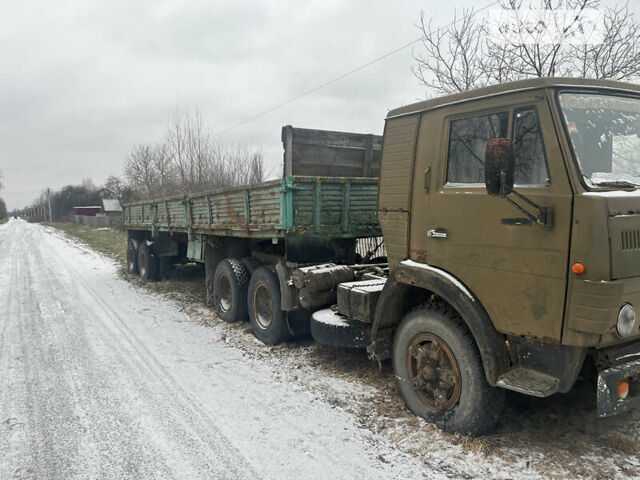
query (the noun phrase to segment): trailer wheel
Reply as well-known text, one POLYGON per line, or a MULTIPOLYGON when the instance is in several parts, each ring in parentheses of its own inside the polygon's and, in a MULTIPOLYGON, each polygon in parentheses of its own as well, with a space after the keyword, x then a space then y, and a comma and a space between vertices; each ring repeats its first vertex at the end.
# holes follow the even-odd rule
POLYGON ((140 276, 145 280, 157 280, 158 266, 158 259, 146 241, 142 241, 138 247, 137 263, 140 276))
POLYGON ((281 310, 280 290, 277 276, 274 266, 264 266, 255 270, 249 283, 248 302, 248 309, 251 325, 255 336, 264 343, 270 345, 276 345, 288 339, 290 335, 285 312, 281 310))
POLYGON ((399 390, 410 410, 446 431, 466 434, 475 436, 484 433, 493 427, 504 405, 504 390, 492 387, 487 383, 480 354, 474 341, 459 315, 445 304, 434 303, 414 309, 406 315, 396 332, 393 345, 393 364, 399 390))
POLYGON ((134 239, 129 239, 127 247, 127 267, 128 273, 133 274, 139 274, 138 261, 138 242, 134 239))
POLYGON ((227 258, 220 261, 215 271, 213 287, 213 303, 219 318, 226 322, 234 322, 246 319, 247 297, 247 286, 249 278, 248 274, 245 268, 238 259, 227 258))

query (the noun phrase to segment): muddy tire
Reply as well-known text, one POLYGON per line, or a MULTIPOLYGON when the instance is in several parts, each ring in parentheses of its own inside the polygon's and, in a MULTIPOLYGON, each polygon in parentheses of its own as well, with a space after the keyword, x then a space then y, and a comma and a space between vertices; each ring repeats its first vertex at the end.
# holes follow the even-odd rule
POLYGON ((227 258, 220 261, 217 267, 214 275, 213 290, 213 304, 219 318, 226 322, 234 322, 245 320, 247 316, 247 287, 249 280, 249 276, 247 271, 240 261, 236 259, 227 258))
POLYGON ((446 431, 476 436, 487 432, 493 427, 504 405, 504 390, 492 387, 487 383, 480 354, 470 333, 457 313, 444 304, 434 303, 416 309, 407 314, 396 331, 393 346, 393 362, 398 388, 410 410, 446 431))
POLYGON ((129 239, 127 247, 127 272, 134 275, 139 273, 138 264, 138 241, 134 239, 129 239))
POLYGON ((142 241, 138 247, 138 253, 137 257, 138 261, 138 269, 141 278, 146 281, 157 280, 158 268, 158 259, 146 241, 142 241))
POLYGON ((264 343, 270 345, 276 345, 288 339, 290 335, 285 312, 281 310, 280 290, 277 276, 274 266, 264 266, 255 270, 251 277, 249 285, 247 304, 251 326, 256 337, 264 343))

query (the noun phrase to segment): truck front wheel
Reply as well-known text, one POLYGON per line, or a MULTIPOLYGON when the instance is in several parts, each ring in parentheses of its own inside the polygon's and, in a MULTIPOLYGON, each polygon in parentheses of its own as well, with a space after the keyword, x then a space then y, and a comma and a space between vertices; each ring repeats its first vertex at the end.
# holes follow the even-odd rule
POLYGON ((407 314, 396 331, 393 347, 393 364, 399 390, 410 410, 446 431, 479 436, 493 427, 504 405, 504 390, 490 387, 486 380, 480 354, 471 335, 459 315, 445 304, 433 303, 416 309, 407 314))
POLYGON ((227 258, 220 261, 216 268, 214 276, 213 303, 219 318, 226 322, 234 322, 246 319, 247 292, 248 274, 245 268, 239 260, 231 258, 227 258))
POLYGON ((263 342, 269 345, 276 345, 286 340, 290 336, 285 313, 281 308, 280 290, 276 272, 272 266, 264 266, 254 270, 249 284, 248 305, 249 317, 254 335, 263 342))

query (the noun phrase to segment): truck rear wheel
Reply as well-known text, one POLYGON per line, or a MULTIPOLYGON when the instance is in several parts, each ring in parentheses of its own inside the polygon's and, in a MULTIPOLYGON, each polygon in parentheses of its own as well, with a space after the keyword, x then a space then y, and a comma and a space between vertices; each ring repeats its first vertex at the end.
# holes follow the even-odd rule
POLYGON ((138 242, 134 239, 129 239, 127 247, 127 267, 128 273, 133 274, 139 274, 138 263, 138 242))
POLYGON ((446 431, 479 436, 493 427, 504 405, 504 390, 493 388, 487 383, 480 354, 474 341, 459 315, 446 305, 435 303, 417 308, 406 315, 396 332, 393 345, 393 364, 399 390, 410 410, 446 431))
POLYGON ((137 257, 138 261, 138 268, 140 276, 145 280, 157 280, 158 266, 158 259, 146 241, 142 241, 138 247, 138 253, 137 257))
POLYGON ((215 271, 213 289, 213 303, 219 318, 226 322, 234 322, 246 319, 247 311, 247 286, 249 278, 246 269, 238 259, 227 258, 220 261, 215 271))
POLYGON ((249 316, 254 335, 263 342, 269 345, 276 345, 288 339, 290 335, 285 312, 281 310, 280 290, 276 270, 271 266, 263 266, 254 271, 249 284, 248 305, 249 316))

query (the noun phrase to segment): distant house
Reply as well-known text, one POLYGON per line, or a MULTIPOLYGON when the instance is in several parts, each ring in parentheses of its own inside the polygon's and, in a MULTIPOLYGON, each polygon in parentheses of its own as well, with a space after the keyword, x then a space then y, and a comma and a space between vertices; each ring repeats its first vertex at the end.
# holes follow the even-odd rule
POLYGON ((73 211, 74 223, 96 226, 113 226, 117 227, 122 226, 122 215, 123 211, 118 199, 102 199, 102 206, 74 206, 73 211))
POLYGON ((102 206, 75 206, 73 209, 74 223, 96 226, 108 226, 108 219, 103 211, 102 206))
POLYGON ((123 209, 118 199, 102 199, 102 210, 108 219, 109 226, 122 226, 122 221, 123 209))

